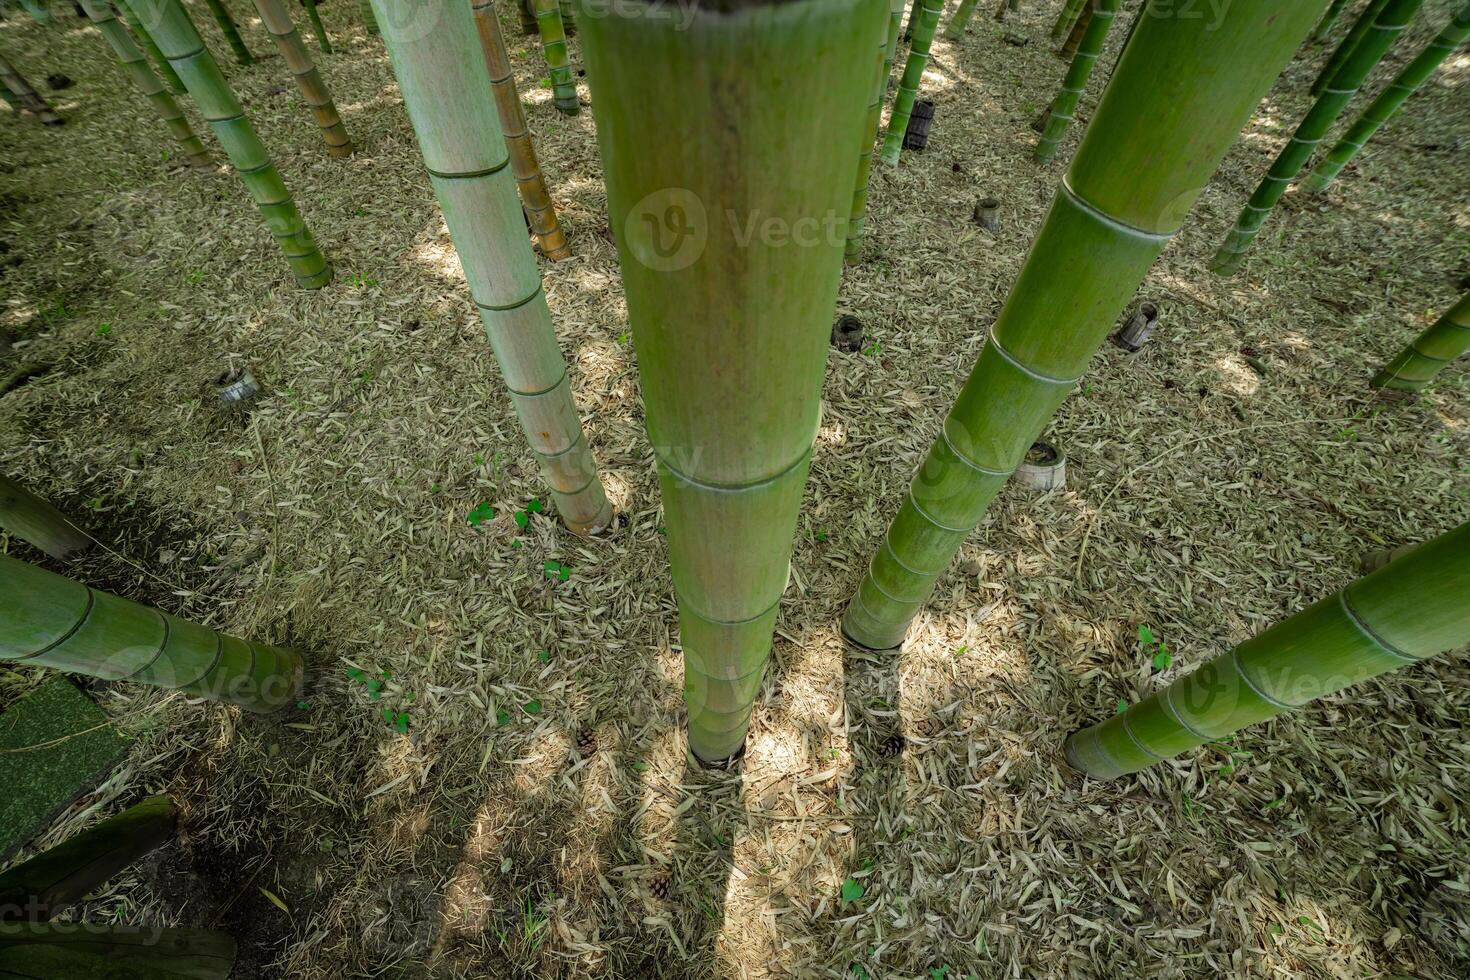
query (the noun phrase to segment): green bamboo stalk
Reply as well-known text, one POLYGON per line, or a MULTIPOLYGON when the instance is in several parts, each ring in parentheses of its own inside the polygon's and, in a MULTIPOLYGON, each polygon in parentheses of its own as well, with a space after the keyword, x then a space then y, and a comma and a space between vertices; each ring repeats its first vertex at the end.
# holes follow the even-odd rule
POLYGON ((1104 45, 1120 5, 1119 0, 1097 0, 1089 18, 1089 26, 1072 60, 1060 91, 1054 100, 1035 152, 1036 162, 1049 163, 1056 155, 1059 143, 1073 118, 1081 96, 1104 45))
POLYGON ((733 0, 684 8, 627 0, 602 17, 583 16, 582 42, 635 346, 648 432, 660 476, 671 573, 679 604, 690 749, 701 761, 716 762, 739 754, 761 683, 790 562, 793 535, 820 414, 820 395, 857 163, 848 149, 865 124, 874 68, 874 43, 885 19, 887 0, 803 0, 749 4, 733 0))
POLYGON ((913 31, 917 17, 922 5, 922 0, 909 0, 907 18, 902 29, 901 38, 906 44, 912 41, 913 31))
POLYGON ((1106 721, 1072 734, 1065 747, 1068 763, 1095 778, 1109 779, 1138 771, 1358 683, 1470 643, 1470 526, 1467 522, 1276 625, 1106 721))
POLYGON ((1209 18, 1147 17, 1140 24, 1105 93, 990 337, 844 617, 844 634, 858 644, 875 650, 896 647, 964 540, 1069 392, 1161 251, 1176 232, 1239 130, 1317 18, 1320 7, 1269 0, 1234 0, 1213 23, 1209 18))
POLYGON ((359 10, 366 32, 370 35, 380 35, 380 29, 370 0, 358 0, 359 10))
POLYGON ((226 39, 240 65, 252 65, 255 59, 245 44, 231 15, 221 0, 205 0, 206 4, 226 39))
POLYGON ((0 594, 18 600, 6 603, 0 619, 0 661, 16 661, 115 681, 120 680, 179 690, 188 695, 232 703, 258 713, 272 712, 290 702, 301 683, 302 660, 294 651, 235 638, 132 601, 103 592, 10 557, 0 555, 0 594))
POLYGON ((1470 350, 1470 294, 1467 294, 1430 327, 1421 334, 1371 379, 1372 387, 1412 393, 1420 391, 1446 366, 1470 350))
POLYGON ((0 980, 227 980, 236 960, 236 942, 226 933, 205 929, 66 922, 0 923, 0 980))
POLYGON ((510 174, 508 150, 491 101, 483 97, 492 88, 484 54, 475 32, 470 5, 462 0, 442 5, 436 17, 400 31, 389 13, 394 0, 373 0, 402 95, 466 277, 523 428, 566 525, 579 534, 606 528, 612 515, 574 405, 567 368, 557 344, 553 324, 510 174))
POLYGON ((47 24, 51 22, 51 13, 44 0, 20 0, 22 6, 38 24, 47 24))
POLYGON ((316 0, 300 0, 306 11, 309 22, 323 52, 329 54, 334 52, 324 25, 319 13, 316 0))
POLYGON ((16 103, 36 116, 44 125, 55 126, 63 125, 66 121, 56 113, 49 104, 10 63, 0 56, 0 84, 13 95, 16 103))
POLYGON ((1066 0, 1058 18, 1051 31, 1051 37, 1055 40, 1060 40, 1067 36, 1081 12, 1083 7, 1087 0, 1066 0))
POLYGON ((92 543, 91 538, 51 504, 30 492, 11 479, 0 474, 0 527, 57 560, 66 560, 89 549, 92 543))
POLYGON ((896 41, 895 22, 902 14, 902 0, 890 0, 890 16, 879 35, 879 45, 872 93, 858 151, 858 171, 852 201, 845 250, 845 260, 849 265, 861 262, 863 240, 866 224, 866 211, 871 164, 875 154, 874 142, 881 130, 881 111, 893 58, 893 46, 896 41))
POLYGON ((113 14, 111 7, 103 0, 80 0, 87 15, 112 48, 119 62, 138 90, 152 103, 191 166, 199 172, 213 171, 215 164, 199 137, 193 131, 178 102, 149 67, 147 60, 124 26, 113 14))
POLYGON ((1314 97, 1321 95, 1353 54, 1364 38, 1368 36, 1389 0, 1370 0, 1342 41, 1329 57, 1312 86, 1311 93, 1314 97))
POLYGON ((133 8, 174 68, 249 190, 301 287, 318 289, 330 282, 333 270, 319 249, 267 152, 221 71, 178 0, 120 0, 133 8))
POLYGON ((497 108, 499 119, 510 156, 511 167, 527 218, 546 258, 555 262, 569 257, 571 252, 545 183, 529 132, 523 106, 517 90, 511 63, 492 0, 473 0, 472 7, 497 108))
POLYGON ((339 158, 350 156, 355 150, 332 98, 297 31, 283 0, 254 0, 257 11, 283 58, 314 118, 326 143, 329 156, 339 158))
POLYGON ((116 12, 133 35, 139 45, 148 55, 155 69, 173 94, 179 95, 187 92, 182 81, 134 12, 129 8, 124 0, 115 0, 116 12))
POLYGON ((1058 56, 1065 60, 1070 60, 1074 58, 1080 46, 1082 39, 1088 32, 1098 6, 1099 0, 1087 0, 1062 45, 1057 52, 1058 56))
POLYGON ((910 50, 890 114, 889 122, 879 159, 890 166, 899 164, 906 129, 928 59, 943 0, 915 0, 921 4, 910 50))
POLYGON ((557 0, 535 0, 534 6, 546 61, 550 72, 556 109, 567 115, 577 115, 581 109, 572 75, 564 26, 557 0))
MULTIPOLYGON (((961 39, 968 24, 973 15, 978 0, 961 0, 958 8, 943 32, 943 36, 948 40, 954 41, 961 39)), ((1006 0, 1002 0, 1001 12, 1005 10, 1006 0)))
POLYGON ((1315 169, 1300 185, 1305 193, 1319 193, 1327 188, 1342 170, 1377 132, 1434 73, 1439 66, 1470 36, 1470 3, 1461 8, 1449 25, 1411 62, 1361 115, 1347 133, 1317 165, 1315 169))
POLYGON ((558 8, 561 15, 565 32, 568 37, 575 36, 576 32, 576 26, 575 17, 572 0, 558 0, 558 8))
POLYGON ((1215 272, 1228 275, 1238 271, 1252 242, 1293 179, 1298 175, 1333 124, 1359 90, 1367 76, 1412 19, 1423 0, 1389 0, 1374 25, 1300 124, 1291 140, 1278 156, 1270 170, 1239 216, 1235 226, 1212 260, 1210 267, 1215 272))
POLYGON ((1320 40, 1328 33, 1335 24, 1348 0, 1331 0, 1329 7, 1311 34, 1311 40, 1320 40))
POLYGON ((890 15, 882 70, 883 74, 883 94, 885 95, 891 76, 899 38, 904 10, 904 0, 890 0, 890 15))
POLYGON ((109 879, 173 837, 178 823, 178 810, 168 796, 155 796, 147 799, 0 874, 0 921, 46 921, 76 904, 109 879))

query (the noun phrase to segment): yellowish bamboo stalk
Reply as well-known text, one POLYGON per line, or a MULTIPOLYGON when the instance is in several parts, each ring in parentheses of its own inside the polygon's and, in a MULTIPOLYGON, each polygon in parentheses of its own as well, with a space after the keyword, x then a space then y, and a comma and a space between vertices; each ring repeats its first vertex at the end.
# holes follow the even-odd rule
POLYGON ((327 145, 329 157, 340 158, 350 156, 354 148, 331 96, 303 43, 282 0, 253 0, 268 32, 272 37, 311 111, 327 145))

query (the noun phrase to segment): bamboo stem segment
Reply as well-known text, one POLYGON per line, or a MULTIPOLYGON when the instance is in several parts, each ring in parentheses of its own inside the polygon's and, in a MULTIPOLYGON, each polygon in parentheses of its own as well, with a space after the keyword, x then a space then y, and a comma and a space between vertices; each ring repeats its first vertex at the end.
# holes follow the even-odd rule
POLYGON ((845 613, 844 634, 861 646, 879 650, 898 646, 963 541, 1072 388, 1158 255, 1178 229, 1244 122, 1315 21, 1319 10, 1307 4, 1282 5, 1278 0, 1234 0, 1215 24, 1205 18, 1147 17, 1141 21, 1118 66, 987 343, 845 613))
POLYGON ((179 95, 185 94, 186 90, 181 80, 137 16, 124 0, 115 0, 116 12, 136 39, 138 43, 147 54, 157 72, 172 93, 179 95))
POLYGON ((354 148, 331 96, 297 31, 282 0, 253 0, 268 33, 272 37, 303 97, 309 107, 326 143, 329 156, 339 158, 350 156, 354 148))
POLYGON ((1331 0, 1329 7, 1311 34, 1311 40, 1321 40, 1334 26, 1346 4, 1348 0, 1331 0))
POLYGON ((227 980, 233 970, 237 951, 234 939, 226 933, 207 929, 64 922, 0 923, 0 977, 4 980, 206 980, 227 980))
POLYGON ((1447 365, 1470 351, 1470 294, 1467 294, 1438 320, 1421 334, 1371 379, 1371 387, 1412 393, 1420 391, 1447 365))
POLYGON ((1119 0, 1097 0, 1088 19, 1088 27, 1075 53, 1063 82, 1062 87, 1052 104, 1035 152, 1036 162, 1047 163, 1055 157, 1060 141, 1074 117, 1076 110, 1089 78, 1101 53, 1120 5, 1119 0))
MULTIPOLYGON (((951 20, 944 30, 943 35, 947 40, 955 41, 961 39, 968 24, 973 15, 978 0, 962 0, 951 20)), ((1007 0, 1001 0, 1000 14, 1002 17, 1006 6, 1007 0)))
POLYGON ((1321 95, 1370 31, 1389 0, 1370 0, 1344 38, 1331 54, 1312 86, 1311 93, 1314 97, 1321 95))
POLYGON ((1065 743, 1068 763, 1096 779, 1109 779, 1138 771, 1358 683, 1470 643, 1470 535, 1469 522, 1429 542, 1271 628, 1102 723, 1076 732, 1065 743))
POLYGON ((897 23, 902 14, 902 0, 890 0, 890 16, 879 36, 878 56, 875 66, 876 76, 858 151, 858 167, 849 220, 845 250, 845 261, 849 264, 856 264, 861 261, 863 240, 866 226, 866 212, 871 165, 875 153, 874 142, 880 131, 881 111, 897 38, 897 23))
POLYGON ((1100 0, 1087 0, 1058 52, 1059 57, 1069 61, 1075 57, 1083 38, 1087 34, 1099 4, 1100 0))
POLYGON ((918 6, 916 23, 912 25, 913 40, 891 111, 888 127, 879 157, 885 164, 896 166, 900 159, 904 137, 928 59, 939 15, 943 7, 943 0, 914 0, 918 6))
POLYGON ((65 122, 14 67, 0 55, 0 84, 13 95, 15 100, 21 107, 35 115, 44 125, 55 126, 63 125, 65 122))
POLYGON ((545 57, 551 76, 555 107, 565 115, 577 115, 581 109, 572 75, 564 24, 557 0, 534 0, 534 8, 545 57))
POLYGON ((512 181, 508 151, 494 109, 484 96, 490 89, 490 77, 467 2, 445 3, 434 20, 400 31, 391 15, 392 0, 373 0, 400 89, 467 280, 524 431, 566 525, 581 534, 606 528, 612 514, 576 411, 566 365, 558 346, 547 302, 512 181))
POLYGON ((510 156, 511 167, 527 218, 545 256, 550 260, 557 261, 570 257, 571 252, 546 186, 529 132, 523 106, 516 85, 510 60, 492 0, 473 0, 472 7, 497 108, 499 119, 510 156))
POLYGON ((231 15, 222 0, 204 0, 240 65, 252 65, 255 59, 245 44, 231 15))
POLYGON ((1081 13, 1083 7, 1087 0, 1066 0, 1058 18, 1051 31, 1051 37, 1055 40, 1061 40, 1066 37, 1081 13))
POLYGON ((125 28, 113 15, 111 7, 103 0, 80 0, 87 15, 112 48, 119 62, 138 90, 152 103, 191 166, 197 171, 208 172, 214 170, 214 161, 190 125, 178 102, 149 67, 145 57, 125 28))
POLYGON ((0 593, 18 600, 7 604, 0 625, 0 661, 17 661, 114 681, 124 681, 177 690, 188 695, 236 704, 252 712, 269 713, 289 703, 299 688, 303 669, 300 656, 291 650, 242 640, 132 601, 100 591, 13 558, 0 555, 0 593))
POLYGON ((64 560, 88 550, 92 543, 91 538, 74 525, 62 512, 43 499, 31 493, 11 479, 0 474, 0 527, 57 560, 64 560))
POLYGON ((205 46, 179 0, 119 0, 132 6, 173 66, 246 185, 301 287, 319 289, 332 279, 332 268, 323 256, 266 150, 209 50, 205 46))
POLYGON ((1332 125, 1359 90, 1367 76, 1412 19, 1424 0, 1387 0, 1374 23, 1299 125, 1291 140, 1278 156, 1270 170, 1240 214, 1233 229, 1212 260, 1210 268, 1221 275, 1238 271, 1252 242, 1293 179, 1299 174, 1332 125))
POLYGON ((317 40, 324 53, 333 54, 333 49, 319 12, 316 0, 301 0, 307 14, 308 19, 317 40))
POLYGON ((1326 155, 1300 186, 1305 193, 1319 193, 1327 188, 1340 172, 1371 139, 1402 107, 1409 98, 1433 75, 1435 71, 1470 35, 1470 4, 1466 4, 1445 28, 1394 80, 1361 115, 1345 135, 1326 155))
POLYGON ((370 0, 358 0, 359 9, 365 30, 370 35, 380 35, 380 29, 370 0))

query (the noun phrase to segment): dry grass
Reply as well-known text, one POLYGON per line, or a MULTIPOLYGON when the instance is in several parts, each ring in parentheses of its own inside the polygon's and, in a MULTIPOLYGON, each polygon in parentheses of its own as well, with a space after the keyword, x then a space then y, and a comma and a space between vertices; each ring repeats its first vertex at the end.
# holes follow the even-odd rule
MULTIPOLYGON (((875 176, 870 259, 846 275, 838 310, 861 316, 880 351, 831 357, 824 420, 796 545, 793 579, 741 773, 689 772, 683 747, 676 620, 614 249, 607 235, 592 116, 558 117, 510 6, 502 10, 541 155, 576 254, 544 274, 593 445, 628 525, 602 540, 576 540, 539 518, 515 549, 509 522, 475 529, 464 518, 482 500, 506 515, 540 491, 428 187, 383 51, 344 1, 322 8, 339 52, 320 61, 361 153, 332 162, 275 57, 229 72, 339 274, 329 290, 299 293, 233 176, 196 177, 161 159, 162 129, 108 61, 99 38, 75 22, 0 21, 0 47, 35 80, 62 69, 79 83, 53 97, 70 124, 59 132, 0 117, 0 325, 13 341, 0 367, 0 466, 80 516, 109 549, 65 570, 92 583, 308 652, 316 675, 301 707, 267 720, 141 688, 93 685, 106 710, 138 741, 126 766, 51 832, 50 841, 153 790, 179 794, 189 822, 182 840, 86 903, 94 918, 223 925, 242 938, 241 977, 827 977, 861 963, 870 977, 1131 977, 1464 977, 1470 970, 1470 846, 1465 842, 1470 673, 1461 654, 1375 682, 1145 774, 1106 785, 1083 781, 1060 764, 1060 738, 1159 683, 1132 637, 1145 622, 1178 653, 1167 680, 1350 578, 1363 552, 1432 535, 1467 518, 1470 381, 1454 369, 1419 404, 1380 411, 1366 395, 1367 374, 1456 297, 1466 266, 1470 59, 1458 55, 1317 206, 1290 201, 1259 238, 1245 278, 1219 281, 1204 264, 1295 118, 1324 50, 1299 56, 1142 290, 1164 313, 1155 341, 1132 358, 1108 346, 1051 431, 1070 456, 1071 486, 1044 496, 1007 489, 939 589, 900 657, 857 656, 839 641, 836 617, 1009 289, 1062 169, 1032 165, 1030 123, 1063 73, 1045 42, 1055 5, 1033 3, 1001 27, 982 9, 963 43, 938 42, 923 93, 938 103, 931 149, 875 176), (268 394, 248 421, 216 413, 204 387, 224 363, 249 363, 268 394), (1004 228, 993 238, 967 220, 976 197, 1003 198, 1004 228), (344 676, 351 667, 392 674, 381 702, 344 676), (383 723, 384 705, 411 713, 407 737, 383 723), (546 558, 571 566, 568 583, 544 580, 546 558), (866 889, 858 904, 840 901, 849 875, 866 889), (1031 36, 1024 49, 1001 43, 1002 29, 1031 36)), ((1393 59, 1400 65, 1452 5, 1440 0, 1393 59)), ((0 704, 35 683, 22 669, 0 671, 0 704)), ((236 2, 248 43, 265 55, 268 38, 236 2)))

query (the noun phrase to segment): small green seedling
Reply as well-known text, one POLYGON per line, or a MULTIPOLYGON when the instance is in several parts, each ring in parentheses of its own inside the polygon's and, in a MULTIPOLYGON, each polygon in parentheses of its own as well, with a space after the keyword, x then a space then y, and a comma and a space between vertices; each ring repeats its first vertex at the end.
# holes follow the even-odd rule
POLYGON ((469 512, 467 516, 468 523, 473 526, 478 526, 493 519, 494 515, 494 507, 487 501, 480 503, 469 512))
POLYGON ((550 651, 544 650, 539 650, 536 655, 539 660, 544 664, 549 664, 551 657, 550 651))
POLYGON ((94 332, 97 337, 104 337, 109 336, 112 332, 112 324, 109 322, 104 322, 99 324, 95 327, 94 332))
POLYGON ((1147 625, 1140 625, 1138 629, 1138 639, 1145 652, 1152 652, 1152 663, 1155 670, 1160 671, 1168 669, 1172 664, 1172 656, 1164 642, 1156 638, 1147 625))
POLYGON ((542 703, 538 700, 532 699, 522 706, 526 714, 534 716, 540 714, 543 709, 542 703))
POLYGON ((850 877, 842 883, 840 892, 843 903, 856 903, 865 895, 865 888, 862 883, 854 878, 850 877))
POLYGON ((1115 708, 1115 714, 1123 714, 1129 706, 1128 701, 1124 698, 1119 698, 1115 708))
POLYGON ((875 342, 864 349, 863 353, 868 356, 876 356, 882 353, 882 346, 880 342, 875 342))
POLYGON ((409 713, 406 711, 396 712, 391 708, 384 708, 383 711, 384 720, 400 734, 406 734, 409 726, 409 713))
POLYGON ((548 560, 544 562, 544 573, 549 580, 565 582, 569 580, 570 576, 570 570, 568 566, 556 560, 548 560))
POLYGON ((498 709, 496 713, 496 721, 497 727, 503 727, 511 721, 511 716, 505 709, 498 709))

